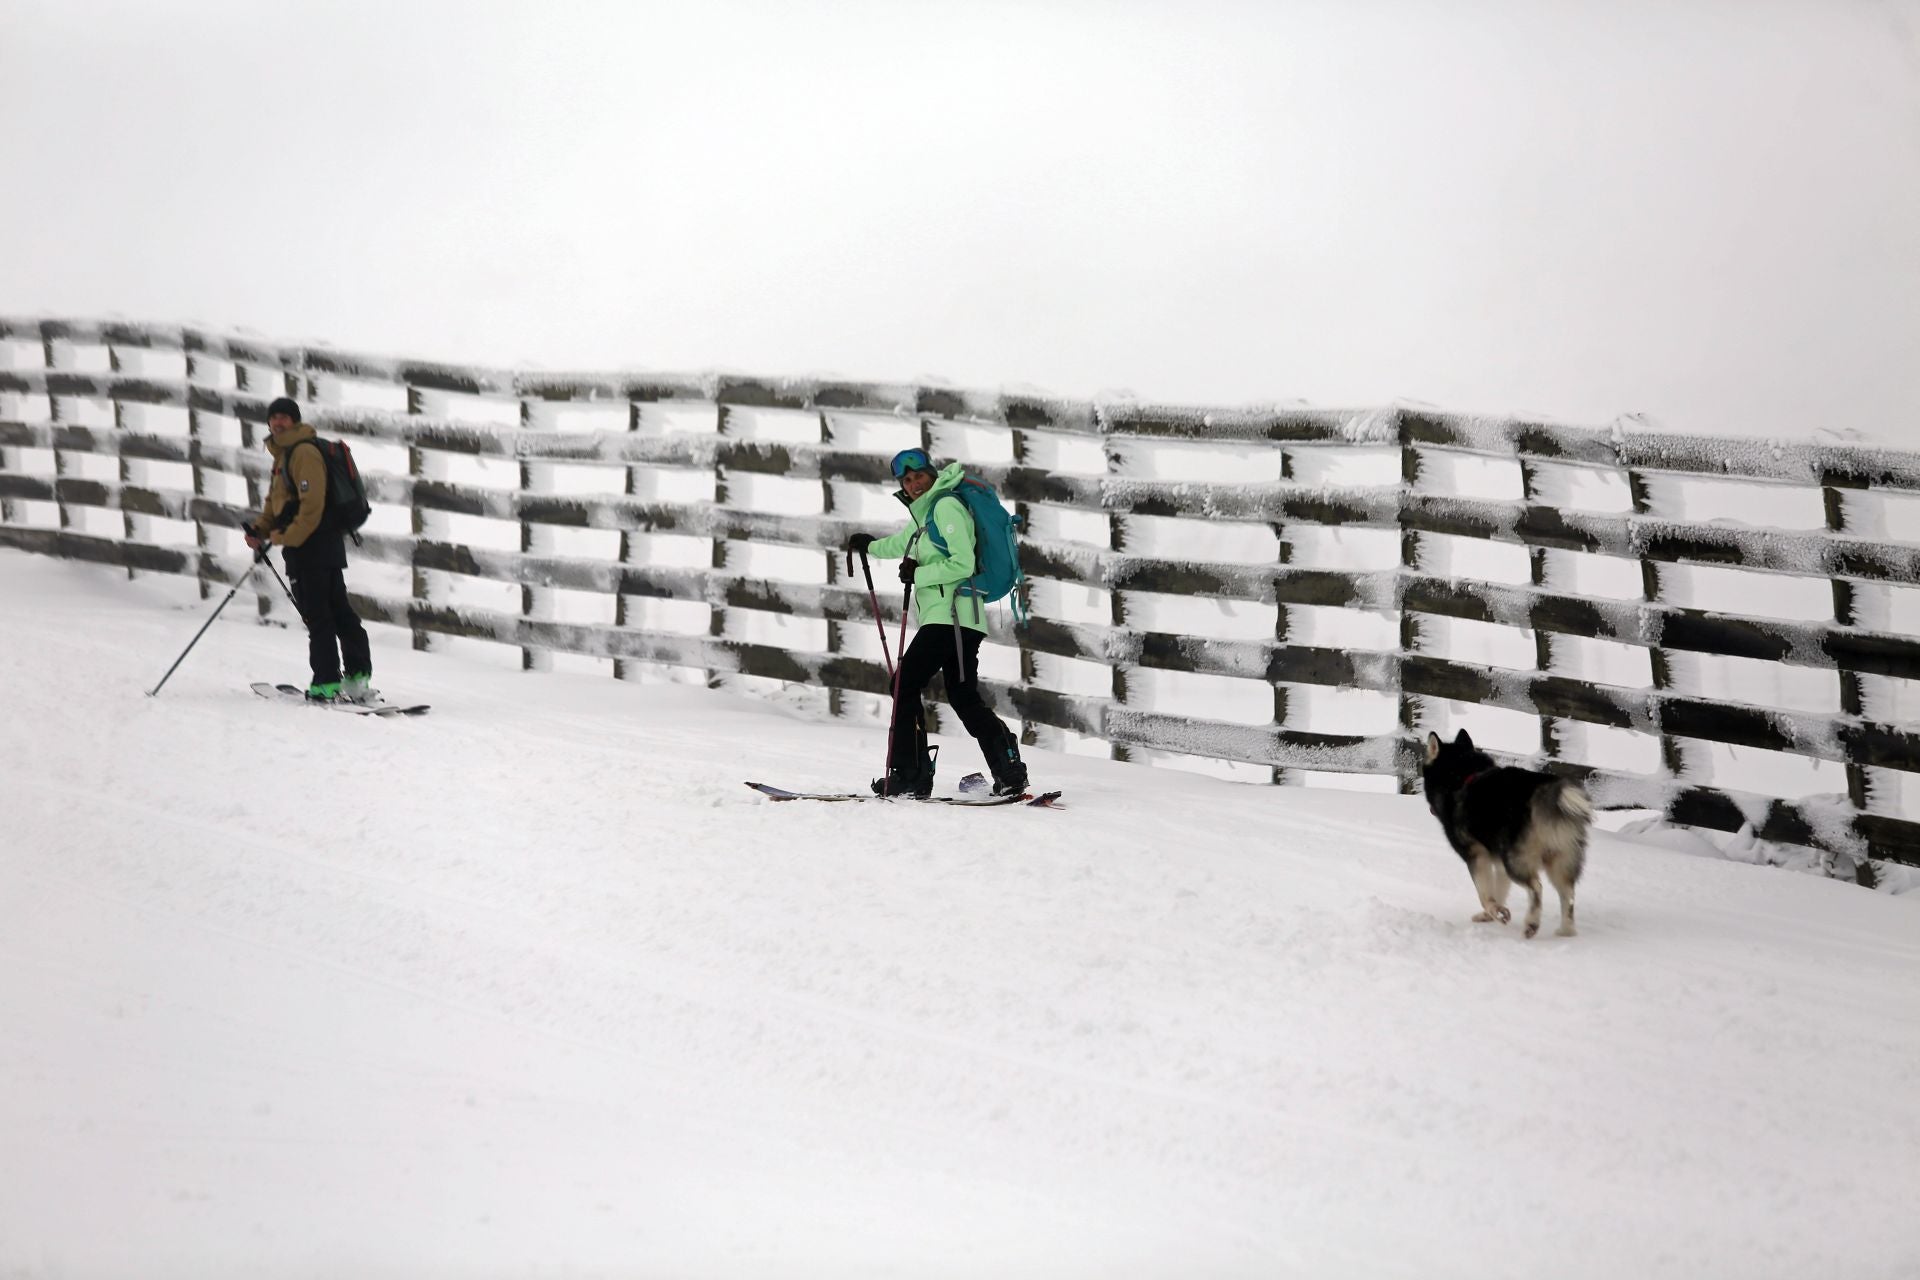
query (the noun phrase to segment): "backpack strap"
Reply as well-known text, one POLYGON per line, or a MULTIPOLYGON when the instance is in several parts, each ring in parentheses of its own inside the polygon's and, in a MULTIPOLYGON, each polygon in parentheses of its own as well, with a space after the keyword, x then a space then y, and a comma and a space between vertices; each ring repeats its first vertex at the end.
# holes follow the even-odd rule
MULTIPOLYGON (((951 555, 950 548, 940 535, 933 515, 940 500, 949 498, 960 502, 969 519, 973 518, 971 509, 963 498, 953 488, 941 493, 928 510, 928 517, 923 530, 943 555, 951 555)), ((976 617, 984 624, 985 620, 985 603, 977 599, 979 593, 969 581, 955 584, 954 595, 955 620, 958 624, 958 609, 961 599, 975 598, 976 617)), ((976 575, 980 568, 978 560, 978 530, 976 521, 976 575)), ((965 484, 971 481, 963 479, 960 483, 965 484)))
MULTIPOLYGON (((960 502, 969 519, 973 519, 971 509, 963 498, 953 488, 941 493, 928 510, 928 516, 924 528, 933 543, 945 556, 951 554, 950 549, 940 533, 933 517, 940 500, 950 499, 960 502)), ((959 483, 969 483, 965 479, 959 483)))
POLYGON ((326 532, 325 526, 332 502, 332 478, 327 452, 317 436, 296 442, 288 450, 284 473, 290 500, 289 506, 286 510, 295 513, 286 517, 288 525, 296 517, 301 500, 293 480, 290 462, 293 450, 301 443, 311 444, 321 456, 326 501, 322 505, 321 527, 315 533, 326 532))

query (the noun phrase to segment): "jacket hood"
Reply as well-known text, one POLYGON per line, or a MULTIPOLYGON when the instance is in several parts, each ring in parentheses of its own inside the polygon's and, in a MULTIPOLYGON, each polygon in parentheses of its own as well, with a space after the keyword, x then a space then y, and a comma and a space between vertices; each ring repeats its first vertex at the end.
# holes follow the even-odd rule
POLYGON ((266 443, 271 455, 277 460, 283 457, 287 449, 301 442, 317 439, 317 434, 312 425, 303 422, 279 436, 269 435, 266 443))
POLYGON ((923 522, 928 509, 940 494, 954 488, 966 475, 964 463, 952 462, 938 473, 934 485, 918 499, 908 500, 904 489, 896 491, 894 496, 906 506, 917 521, 923 522))

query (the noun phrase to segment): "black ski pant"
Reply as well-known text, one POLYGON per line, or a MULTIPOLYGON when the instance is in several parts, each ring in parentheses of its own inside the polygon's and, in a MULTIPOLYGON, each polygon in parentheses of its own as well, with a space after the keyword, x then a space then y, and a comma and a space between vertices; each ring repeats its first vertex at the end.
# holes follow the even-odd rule
POLYGON ((296 569, 289 565, 293 597, 309 632, 309 660, 314 684, 338 682, 345 673, 371 674, 370 648, 366 630, 350 604, 341 568, 302 566, 296 569))
POLYGON ((1012 734, 981 698, 977 681, 978 651, 985 636, 980 631, 960 626, 958 648, 953 624, 928 624, 920 627, 900 659, 898 692, 892 725, 889 769, 917 771, 925 754, 926 740, 921 697, 935 674, 944 674, 948 701, 990 762, 1001 759, 1012 734))

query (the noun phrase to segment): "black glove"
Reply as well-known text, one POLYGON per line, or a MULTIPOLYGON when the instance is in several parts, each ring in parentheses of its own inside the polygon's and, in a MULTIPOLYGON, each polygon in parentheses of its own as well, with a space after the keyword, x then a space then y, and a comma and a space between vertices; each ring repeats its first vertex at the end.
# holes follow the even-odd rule
POLYGON ((906 585, 913 585, 919 565, 916 559, 908 558, 902 562, 899 574, 900 581, 906 585))
POLYGON ((262 540, 254 551, 254 563, 262 563, 267 561, 271 550, 271 544, 262 540))
POLYGON ((872 535, 865 533, 856 533, 849 538, 845 548, 850 552, 864 554, 875 540, 872 535))

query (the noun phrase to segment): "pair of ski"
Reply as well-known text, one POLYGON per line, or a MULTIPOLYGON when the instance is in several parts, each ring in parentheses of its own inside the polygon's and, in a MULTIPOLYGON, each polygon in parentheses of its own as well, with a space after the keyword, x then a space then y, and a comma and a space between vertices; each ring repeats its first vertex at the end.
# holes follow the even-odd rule
POLYGON ((402 705, 383 702, 368 704, 339 701, 327 702, 307 699, 304 689, 294 685, 256 682, 250 686, 254 693, 269 700, 296 703, 307 706, 320 707, 359 715, 383 717, 420 715, 428 712, 430 704, 416 704, 402 705))
POLYGON ((961 779, 959 795, 922 797, 902 796, 885 797, 869 792, 837 793, 797 792, 750 780, 745 785, 777 802, 807 800, 834 803, 854 803, 904 799, 962 807, 993 807, 1020 804, 1035 807, 1058 809, 1065 808, 1059 803, 1060 791, 1032 794, 995 795, 991 793, 989 779, 976 772, 961 779))

